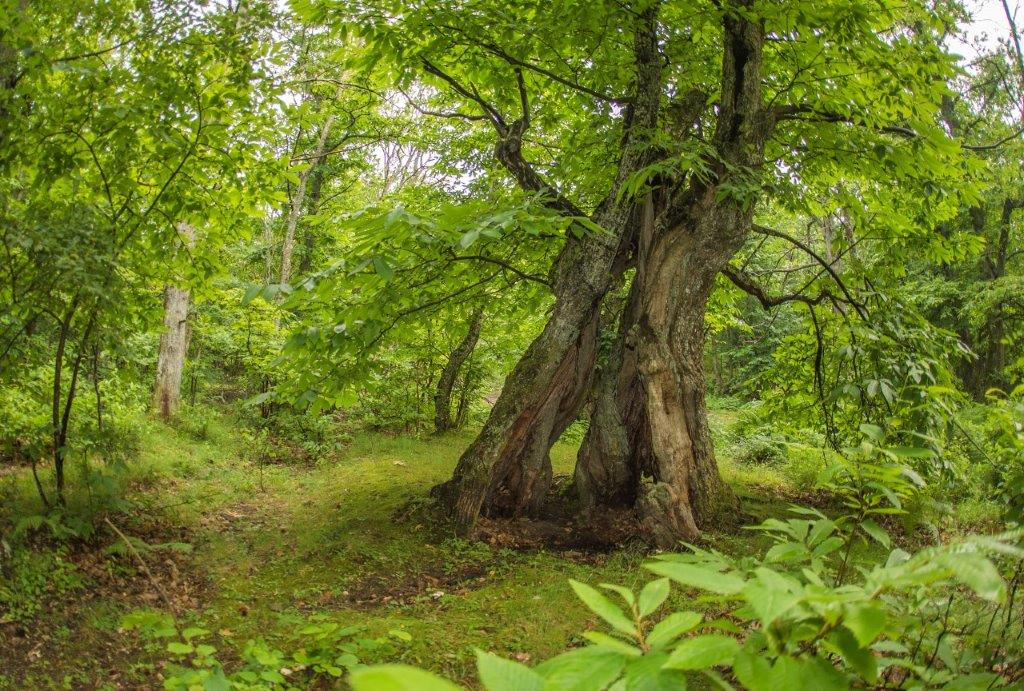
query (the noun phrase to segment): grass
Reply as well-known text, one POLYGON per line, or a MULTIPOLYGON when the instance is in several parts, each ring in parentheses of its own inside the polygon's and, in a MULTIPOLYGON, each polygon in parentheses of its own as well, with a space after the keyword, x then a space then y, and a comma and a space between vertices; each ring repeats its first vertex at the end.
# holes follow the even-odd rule
MULTIPOLYGON (((339 623, 363 625, 367 637, 385 636, 396 629, 411 636, 389 658, 434 669, 453 679, 472 680, 474 647, 533 662, 558 653, 598 621, 573 596, 567 579, 615 583, 637 588, 644 583, 643 553, 634 549, 602 554, 520 551, 454 539, 425 507, 426 490, 449 475, 469 436, 416 439, 359 433, 342 452, 305 466, 254 463, 230 416, 210 421, 203 440, 173 427, 151 423, 137 462, 131 467, 128 493, 134 507, 115 518, 123 531, 151 543, 182 541, 193 546, 188 556, 155 550, 145 557, 170 591, 181 622, 206 628, 228 662, 246 640, 260 638, 283 647, 296 643, 296 622, 315 613, 328 614, 339 623)), ((152 685, 159 655, 118 628, 122 615, 141 606, 163 606, 130 556, 101 553, 81 570, 93 580, 73 591, 45 593, 49 606, 14 641, 9 626, 0 626, 0 668, 11 688, 108 688, 152 685)), ((721 454, 720 465, 754 520, 784 513, 792 497, 801 495, 800 478, 784 467, 743 467, 721 454)), ((747 554, 760 548, 761 535, 745 532, 707 536, 712 547, 747 554)), ((8 518, 31 505, 31 485, 24 477, 7 479, 8 518)), ((571 473, 576 447, 560 443, 552 453, 556 473, 571 473)), ((735 411, 715 411, 712 421, 719 437, 736 421, 735 411)))

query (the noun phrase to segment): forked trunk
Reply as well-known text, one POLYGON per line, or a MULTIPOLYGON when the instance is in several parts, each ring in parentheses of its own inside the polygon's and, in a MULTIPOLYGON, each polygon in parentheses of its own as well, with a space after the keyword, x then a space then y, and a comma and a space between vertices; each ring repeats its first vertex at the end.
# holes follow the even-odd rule
MULTIPOLYGON (((631 194, 621 194, 624 185, 658 155, 651 143, 660 107, 662 57, 659 52, 656 25, 657 5, 651 5, 638 15, 634 39, 636 78, 634 94, 624 122, 623 145, 616 174, 610 191, 591 218, 607 232, 568 236, 550 274, 554 302, 548 322, 507 378, 501 394, 480 434, 463 454, 450 481, 434 489, 451 510, 459 532, 469 532, 480 513, 535 513, 543 506, 551 481, 550 447, 578 414, 591 383, 596 355, 600 305, 609 288, 625 268, 632 240, 628 230, 634 228, 640 214, 631 194)), ((568 215, 579 216, 583 213, 552 190, 521 156, 522 135, 530 120, 524 107, 524 117, 509 126, 498 123, 500 138, 495 155, 526 190, 547 194, 553 207, 568 215)))
POLYGON ((474 350, 479 339, 483 318, 483 308, 477 308, 471 316, 468 330, 465 336, 450 354, 439 378, 435 391, 434 399, 435 413, 435 433, 441 433, 448 431, 454 427, 451 414, 452 393, 457 377, 474 350))
POLYGON ((435 488, 434 493, 449 506, 459 532, 470 531, 480 513, 498 514, 535 512, 543 503, 551 480, 549 448, 576 417, 589 384, 595 356, 599 304, 606 291, 617 250, 607 237, 594 235, 568 240, 556 264, 552 282, 558 290, 550 319, 507 378, 497 401, 480 433, 461 457, 451 480, 435 488))
POLYGON ((612 363, 620 371, 603 376, 588 436, 581 450, 575 482, 584 508, 634 501, 645 535, 659 546, 670 547, 680 540, 692 540, 736 505, 718 471, 709 430, 705 400, 704 351, 705 310, 717 274, 741 246, 752 222, 753 203, 728 191, 730 187, 757 184, 751 175, 760 161, 772 124, 762 109, 761 59, 764 28, 736 14, 726 14, 721 96, 714 139, 716 154, 706 162, 714 174, 705 178, 691 176, 686 189, 678 196, 650 195, 645 205, 636 252, 636 273, 612 363))
MULTIPOLYGON (((656 240, 651 216, 647 217, 638 250, 638 267, 620 324, 619 333, 596 387, 597 394, 588 432, 581 447, 575 474, 575 487, 584 514, 606 507, 636 507, 646 537, 659 546, 670 547, 680 540, 694 540, 702 528, 714 525, 724 509, 732 509, 736 503, 718 471, 707 420, 703 355, 704 343, 704 313, 717 270, 727 262, 743 232, 736 232, 734 243, 695 241, 706 228, 680 226, 673 231, 662 231, 656 240)), ((705 209, 704 218, 714 218, 719 210, 705 209)))

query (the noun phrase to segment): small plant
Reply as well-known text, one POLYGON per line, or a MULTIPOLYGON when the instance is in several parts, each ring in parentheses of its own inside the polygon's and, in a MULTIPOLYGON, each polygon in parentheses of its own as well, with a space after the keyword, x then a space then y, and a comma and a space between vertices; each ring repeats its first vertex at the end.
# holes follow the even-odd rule
POLYGON ((122 621, 122 629, 139 631, 150 649, 168 661, 164 676, 164 689, 190 691, 194 689, 285 689, 306 688, 341 678, 345 673, 362 665, 365 656, 387 657, 398 653, 397 646, 409 642, 412 636, 399 629, 390 630, 386 636, 374 638, 357 637, 363 627, 339 624, 326 615, 317 615, 295 622, 297 629, 297 646, 286 650, 273 646, 263 639, 247 640, 239 654, 241 664, 233 669, 226 669, 217 656, 217 648, 208 642, 210 631, 197 627, 179 628, 173 617, 165 613, 149 610, 139 610, 126 615, 122 621))
POLYGON ((763 433, 757 433, 741 439, 734 445, 733 455, 736 461, 742 465, 778 465, 787 459, 785 441, 775 435, 763 433))
POLYGON ((84 587, 86 582, 84 577, 67 557, 66 548, 62 547, 52 550, 34 550, 11 546, 4 542, 0 555, 0 624, 11 623, 27 624, 33 621, 47 605, 59 603, 70 594, 84 587))
POLYGON ((188 406, 184 406, 177 412, 176 423, 177 427, 196 440, 205 441, 210 437, 212 427, 218 416, 217 411, 206 405, 199 404, 188 406))

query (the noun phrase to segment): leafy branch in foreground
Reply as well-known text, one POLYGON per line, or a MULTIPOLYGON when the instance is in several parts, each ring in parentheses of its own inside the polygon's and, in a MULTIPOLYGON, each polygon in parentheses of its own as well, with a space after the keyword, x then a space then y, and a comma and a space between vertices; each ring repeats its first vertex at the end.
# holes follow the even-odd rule
MULTIPOLYGON (((837 524, 814 510, 794 509, 801 517, 761 525, 776 541, 761 560, 749 557, 736 559, 708 550, 659 555, 645 567, 660 576, 637 593, 620 586, 605 584, 601 587, 618 595, 621 605, 590 586, 572 581, 573 588, 585 605, 611 627, 611 633, 586 632, 589 645, 565 652, 532 668, 478 650, 477 667, 480 681, 487 690, 684 688, 693 675, 703 676, 722 689, 736 684, 752 690, 789 688, 844 689, 855 687, 910 688, 991 688, 1014 682, 1012 661, 1020 662, 1020 644, 1004 633, 1001 641, 984 639, 958 621, 966 604, 1006 605, 1008 590, 996 564, 999 558, 1021 559, 1020 531, 991 537, 974 537, 953 545, 926 549, 912 555, 895 548, 882 563, 861 571, 859 582, 831 586, 837 566, 826 557, 837 548, 837 524), (707 604, 718 617, 684 608, 653 617, 670 596, 670 582, 701 594, 693 602, 707 604), (980 645, 993 645, 1002 652, 1003 668, 994 667, 980 645)), ((350 680, 357 691, 409 688, 440 689, 460 688, 425 672, 398 664, 354 669, 350 680)))

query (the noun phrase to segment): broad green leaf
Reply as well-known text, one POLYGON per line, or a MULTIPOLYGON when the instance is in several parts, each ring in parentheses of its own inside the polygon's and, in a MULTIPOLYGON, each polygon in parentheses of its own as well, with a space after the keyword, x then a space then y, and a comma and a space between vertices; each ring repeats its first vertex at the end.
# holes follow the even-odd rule
POLYGON ((702 614, 690 611, 674 612, 658 622, 651 630, 646 637, 646 643, 652 647, 657 648, 664 647, 683 634, 697 627, 701 622, 703 618, 702 614))
POLYGON ((766 552, 765 557, 765 561, 769 563, 790 561, 801 558, 808 554, 808 551, 802 543, 792 542, 787 542, 775 545, 766 552))
POLYGON ((734 574, 720 572, 690 564, 663 561, 646 564, 647 569, 659 575, 665 576, 681 584, 722 595, 733 595, 741 591, 746 581, 734 574))
POLYGON ((877 661, 872 651, 860 645, 852 633, 847 628, 840 628, 833 631, 827 639, 833 643, 835 649, 862 678, 871 683, 877 679, 877 661))
POLYGON ((408 665, 392 664, 365 667, 354 670, 350 673, 349 681, 354 691, 408 691, 412 689, 419 691, 458 691, 462 688, 434 674, 408 665))
POLYGON ((663 578, 647 583, 641 591, 638 600, 638 606, 640 617, 646 617, 658 609, 668 596, 670 592, 670 582, 668 578, 663 578))
POLYGON ((627 635, 634 635, 636 631, 635 623, 614 603, 595 589, 587 585, 574 580, 570 580, 571 587, 588 608, 607 622, 615 629, 627 635))
POLYGON ((952 569, 957 579, 972 589, 979 597, 996 602, 1002 602, 1006 596, 1006 585, 998 571, 988 558, 978 552, 955 552, 945 556, 944 560, 952 569))
POLYGON ((763 654, 741 649, 736 655, 733 664, 733 672, 738 680, 746 687, 752 691, 774 691, 774 681, 772 675, 772 664, 763 654))
POLYGON ((877 542, 887 549, 891 548, 891 540, 887 532, 880 526, 871 519, 866 519, 860 523, 860 528, 877 542))
POLYGON ((887 620, 886 611, 881 607, 872 603, 858 603, 848 606, 843 622, 846 627, 852 632, 861 646, 867 647, 884 630, 887 620))
POLYGON ((482 684, 487 691, 542 691, 544 684, 543 678, 533 670, 520 663, 503 658, 477 649, 476 654, 478 675, 482 684))
POLYGON ((533 669, 545 679, 545 689, 555 691, 589 691, 602 688, 610 684, 619 677, 629 658, 609 648, 598 646, 589 646, 569 651, 548 660, 533 669))
POLYGON ((624 671, 624 691, 684 691, 687 687, 685 672, 679 670, 663 669, 663 665, 668 659, 667 653, 657 652, 629 661, 624 671))
POLYGON ((375 272, 379 275, 386 281, 390 281, 394 276, 394 270, 387 261, 387 260, 379 256, 374 256, 372 260, 375 272))
POLYGON ((616 593, 631 607, 635 604, 636 599, 632 591, 628 588, 619 585, 606 583, 601 583, 600 587, 610 590, 616 593))
POLYGON ((721 665, 730 664, 741 647, 735 638, 718 634, 710 634, 684 640, 674 649, 665 665, 667 669, 698 670, 721 665))
POLYGON ((632 657, 641 655, 642 651, 637 647, 630 645, 619 639, 604 633, 596 631, 588 631, 583 634, 584 638, 599 646, 603 646, 614 649, 624 655, 632 657))

